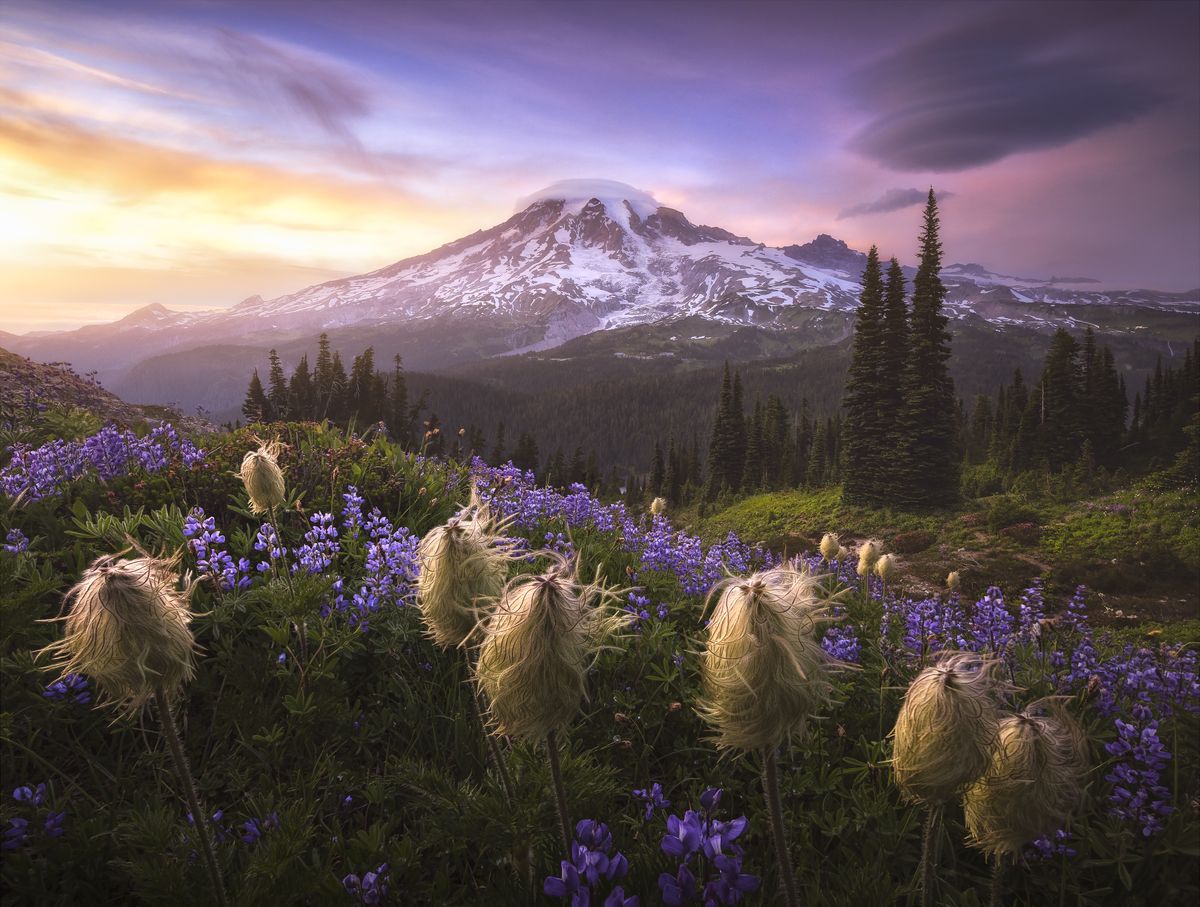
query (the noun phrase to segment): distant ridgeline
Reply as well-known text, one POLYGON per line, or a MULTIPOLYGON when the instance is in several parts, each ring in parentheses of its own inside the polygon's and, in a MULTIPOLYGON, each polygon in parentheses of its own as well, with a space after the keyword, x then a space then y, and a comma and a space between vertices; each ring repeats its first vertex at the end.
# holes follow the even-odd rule
POLYGON ((1090 327, 1081 343, 1062 327, 1052 337, 1038 381, 1030 386, 1019 368, 995 395, 978 394, 970 405, 957 397, 949 368, 951 357, 937 203, 931 190, 924 214, 919 265, 909 295, 905 274, 894 257, 885 270, 875 246, 867 256, 841 403, 827 393, 843 384, 838 348, 732 370, 726 361, 717 389, 710 370, 617 384, 600 379, 526 394, 465 377, 421 375, 437 397, 470 417, 446 434, 426 388, 414 397, 398 355, 390 371, 377 371, 371 346, 355 357, 348 373, 327 335, 321 334, 314 368, 303 354, 289 379, 273 349, 266 387, 255 369, 241 411, 248 422, 328 420, 363 430, 375 425, 409 449, 461 459, 477 454, 492 463, 511 462, 555 486, 577 483, 633 503, 660 495, 675 505, 767 490, 842 484, 849 503, 918 507, 946 505, 959 497, 992 494, 1047 476, 1064 475, 1082 487, 1101 487, 1114 472, 1138 473, 1170 467, 1185 481, 1196 473, 1198 338, 1176 367, 1158 366, 1130 407, 1125 382, 1107 345, 1100 348, 1090 327), (783 375, 793 381, 789 404, 777 391, 783 375), (684 421, 678 416, 680 396, 695 401, 684 421), (565 450, 555 438, 590 441, 565 450), (520 428, 511 447, 505 421, 520 428), (631 433, 631 426, 656 425, 654 432, 631 433), (649 471, 626 466, 631 460, 651 463, 649 471), (756 397, 747 413, 747 385, 756 397))

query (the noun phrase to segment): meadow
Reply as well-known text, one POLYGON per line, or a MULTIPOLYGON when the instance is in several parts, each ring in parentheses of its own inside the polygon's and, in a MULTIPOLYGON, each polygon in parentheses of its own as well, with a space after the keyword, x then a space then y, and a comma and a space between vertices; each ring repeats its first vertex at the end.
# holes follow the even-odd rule
MULTIPOLYGON (((725 577, 780 566, 781 552, 745 542, 733 528, 710 544, 673 524, 671 512, 653 514, 598 500, 586 487, 546 488, 518 468, 422 457, 379 437, 366 440, 325 425, 275 425, 287 496, 271 514, 255 515, 237 470, 257 441, 248 429, 188 439, 166 425, 140 435, 107 427, 81 441, 14 444, 0 476, 0 599, 2 904, 214 904, 196 827, 179 788, 159 711, 99 708, 100 690, 89 676, 58 676, 41 650, 60 637, 63 596, 96 558, 130 549, 181 556, 180 568, 200 579, 190 598, 201 655, 176 715, 215 839, 215 858, 232 904, 772 904, 782 883, 760 780, 763 758, 719 750, 698 709, 712 587, 725 577), (467 505, 473 493, 504 524, 513 576, 544 570, 553 551, 620 594, 609 609, 623 624, 590 664, 583 707, 557 734, 573 846, 565 853, 545 747, 492 735, 505 770, 496 767, 470 681, 473 652, 434 645, 416 602, 420 540, 467 505)), ((910 594, 903 580, 860 579, 852 552, 828 558, 809 550, 793 564, 820 577, 817 588, 838 617, 818 630, 821 648, 848 667, 830 674, 834 701, 775 751, 783 823, 802 904, 855 905, 918 902, 924 811, 903 797, 892 772, 892 731, 909 683, 947 651, 977 653, 1001 665, 1009 710, 1056 696, 1087 733, 1084 803, 1068 821, 1027 844, 1001 877, 1001 903, 1079 905, 1187 904, 1200 896, 1200 685, 1191 624, 1107 628, 1092 618, 1089 590, 1049 595, 1042 586, 910 594)), ((932 843, 940 856, 926 894, 934 904, 986 904, 994 873, 967 835, 960 806, 951 803, 932 843)))

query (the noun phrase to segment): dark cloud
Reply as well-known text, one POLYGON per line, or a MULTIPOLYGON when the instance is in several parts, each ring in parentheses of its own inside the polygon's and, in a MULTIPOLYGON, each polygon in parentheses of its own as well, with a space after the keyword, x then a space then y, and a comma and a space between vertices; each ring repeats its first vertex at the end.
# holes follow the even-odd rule
POLYGON ((986 164, 1019 152, 1057 146, 1141 114, 1163 100, 1163 94, 1120 62, 1121 50, 1109 22, 1091 28, 1065 16, 1053 19, 990 17, 907 46, 857 71, 852 80, 852 91, 874 117, 850 142, 852 149, 891 168, 906 171, 956 171, 986 164))
MULTIPOLYGON (((924 204, 928 196, 928 191, 914 188, 893 188, 886 191, 879 197, 873 200, 852 205, 842 210, 837 216, 839 220, 871 214, 892 212, 906 208, 924 204)), ((952 197, 954 193, 938 189, 937 196, 940 201, 952 197)))

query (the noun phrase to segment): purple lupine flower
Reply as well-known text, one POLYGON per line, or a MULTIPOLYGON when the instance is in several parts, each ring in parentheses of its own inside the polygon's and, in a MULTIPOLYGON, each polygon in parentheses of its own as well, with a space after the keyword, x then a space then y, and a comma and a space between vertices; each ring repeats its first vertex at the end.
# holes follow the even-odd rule
POLYGON ((9 554, 18 555, 28 550, 29 546, 29 539, 22 533, 20 529, 12 528, 6 534, 5 539, 5 543, 2 547, 3 551, 9 554))
POLYGON ((631 794, 638 800, 644 801, 645 805, 644 820, 649 821, 657 810, 664 810, 671 805, 671 801, 664 798, 662 786, 659 782, 653 782, 648 789, 634 789, 631 794))
POLYGON ((87 680, 84 676, 76 674, 70 674, 46 686, 42 696, 55 701, 69 701, 73 704, 84 705, 91 703, 92 697, 87 680))

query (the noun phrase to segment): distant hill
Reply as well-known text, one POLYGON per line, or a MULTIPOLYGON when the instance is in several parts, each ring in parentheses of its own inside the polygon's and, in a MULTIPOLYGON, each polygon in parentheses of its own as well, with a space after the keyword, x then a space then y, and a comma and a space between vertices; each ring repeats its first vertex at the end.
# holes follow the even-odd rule
POLYGON ((5 419, 14 418, 20 420, 23 414, 33 414, 45 407, 85 410, 103 421, 127 425, 148 421, 169 421, 184 428, 206 430, 214 428, 207 420, 185 416, 175 409, 164 405, 138 405, 128 403, 104 388, 92 377, 81 376, 63 363, 39 363, 0 347, 0 412, 5 419))

